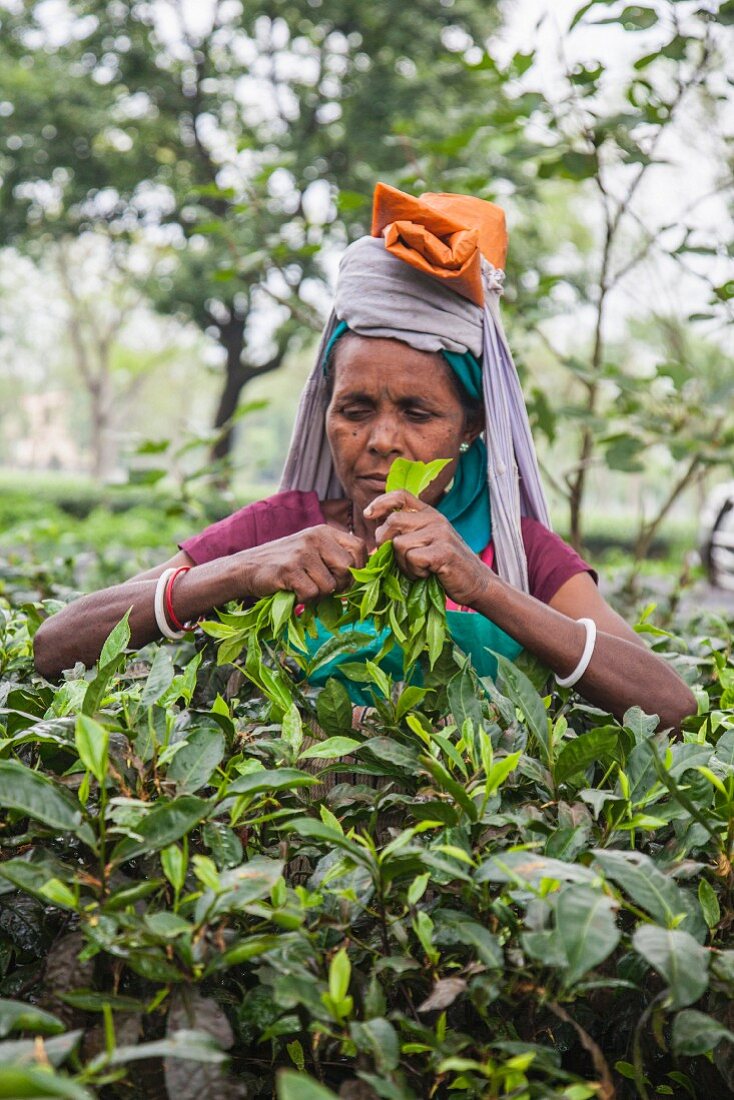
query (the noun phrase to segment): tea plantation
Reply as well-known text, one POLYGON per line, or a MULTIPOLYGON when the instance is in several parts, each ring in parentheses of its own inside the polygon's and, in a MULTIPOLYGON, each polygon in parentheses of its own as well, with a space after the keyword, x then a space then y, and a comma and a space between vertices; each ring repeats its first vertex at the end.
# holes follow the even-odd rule
MULTIPOLYGON (((698 693, 699 713, 676 738, 636 708, 621 723, 556 688, 541 667, 503 665, 497 683, 478 682, 459 654, 446 649, 420 688, 391 683, 377 666, 351 669, 374 703, 356 722, 344 687, 332 680, 321 691, 295 689, 295 704, 267 701, 232 664, 217 664, 217 646, 203 633, 130 653, 125 622, 112 633, 96 668, 76 667, 61 683, 44 682, 32 669, 32 637, 42 614, 78 585, 71 552, 47 565, 28 546, 0 562, 0 1097, 275 1098, 279 1100, 471 1098, 720 1097, 734 1094, 734 951, 731 860, 734 847, 734 668, 729 625, 711 616, 684 624, 679 637, 652 625, 654 612, 640 626, 649 644, 671 661, 698 693)), ((263 666, 278 672, 280 655, 265 648, 263 666)), ((88 565, 95 580, 106 568, 97 558, 88 565)))

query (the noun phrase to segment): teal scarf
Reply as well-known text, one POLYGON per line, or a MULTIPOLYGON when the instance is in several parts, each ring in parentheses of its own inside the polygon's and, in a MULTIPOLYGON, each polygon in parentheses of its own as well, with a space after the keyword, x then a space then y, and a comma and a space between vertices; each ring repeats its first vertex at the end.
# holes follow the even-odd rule
MULTIPOLYGON (((486 474, 487 466, 486 446, 478 437, 467 452, 460 456, 452 486, 436 507, 446 517, 471 549, 479 555, 491 541, 491 512, 486 474)), ((473 667, 480 676, 494 678, 497 670, 496 653, 500 653, 513 661, 523 649, 516 641, 483 615, 473 612, 447 611, 447 624, 452 640, 472 661, 473 667)), ((348 628, 356 633, 373 635, 370 640, 361 644, 358 649, 338 655, 309 676, 309 683, 322 686, 332 675, 344 682, 353 701, 359 705, 369 705, 372 700, 364 686, 345 677, 339 666, 346 663, 374 660, 384 643, 388 631, 376 633, 368 621, 348 628)), ((443 355, 469 394, 478 400, 482 393, 480 364, 470 352, 461 354, 444 351, 443 355)), ((396 644, 381 662, 381 666, 395 681, 403 679, 403 651, 396 644)), ((325 349, 323 363, 325 371, 329 358, 338 339, 350 330, 345 322, 339 322, 325 349)), ((308 639, 309 658, 313 658, 317 651, 331 636, 317 621, 317 637, 308 639)))

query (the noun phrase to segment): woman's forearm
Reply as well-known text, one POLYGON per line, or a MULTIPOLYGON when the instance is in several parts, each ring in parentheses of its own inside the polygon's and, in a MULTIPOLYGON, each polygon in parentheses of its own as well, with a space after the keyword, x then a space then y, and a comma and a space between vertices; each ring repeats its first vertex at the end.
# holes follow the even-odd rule
MULTIPOLYGON (((154 599, 158 576, 170 565, 183 564, 181 556, 143 575, 121 584, 79 598, 46 620, 39 629, 34 640, 35 666, 42 675, 52 677, 79 661, 89 666, 96 662, 106 638, 128 610, 132 646, 138 648, 159 637, 160 633, 154 614, 154 599)), ((247 597, 247 572, 243 559, 246 552, 190 568, 189 572, 180 575, 175 584, 175 606, 177 617, 183 622, 194 620, 232 599, 247 597)))
POLYGON ((35 639, 35 666, 43 675, 54 676, 77 661, 90 665, 96 661, 106 638, 118 621, 130 610, 131 645, 139 647, 161 636, 154 612, 154 599, 158 577, 169 567, 190 566, 176 581, 172 599, 176 615, 181 623, 194 620, 233 599, 256 598, 284 589, 295 592, 299 602, 314 600, 344 589, 352 582, 350 569, 363 566, 366 559, 366 548, 362 540, 345 531, 320 524, 270 542, 251 547, 194 567, 186 553, 182 552, 160 566, 125 583, 81 598, 51 617, 40 627, 35 639))
MULTIPOLYGON (((669 665, 643 645, 599 630, 593 655, 586 671, 575 687, 586 700, 621 718, 629 707, 637 705, 647 712, 659 715, 663 727, 678 728, 685 717, 696 712, 696 701, 690 690, 669 665)), ((524 593, 492 574, 480 596, 473 603, 474 609, 489 618, 561 677, 569 675, 576 667, 584 649, 586 634, 583 624, 524 593)))

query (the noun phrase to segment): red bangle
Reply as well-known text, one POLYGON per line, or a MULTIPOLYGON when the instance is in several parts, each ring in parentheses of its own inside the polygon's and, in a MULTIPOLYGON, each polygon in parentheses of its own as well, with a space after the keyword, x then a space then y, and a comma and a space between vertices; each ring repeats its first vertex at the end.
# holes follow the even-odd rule
POLYGON ((167 583, 164 596, 165 608, 168 619, 175 629, 180 630, 186 630, 191 629, 191 625, 182 623, 177 617, 173 608, 172 597, 173 586, 176 579, 180 574, 188 572, 191 567, 184 566, 176 569, 171 575, 167 583))

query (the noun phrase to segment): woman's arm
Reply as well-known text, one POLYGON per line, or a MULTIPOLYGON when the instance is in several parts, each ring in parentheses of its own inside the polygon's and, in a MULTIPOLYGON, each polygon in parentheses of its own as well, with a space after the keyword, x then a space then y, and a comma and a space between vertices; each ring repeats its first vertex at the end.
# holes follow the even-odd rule
POLYGON ((36 669, 44 676, 51 677, 81 661, 88 666, 96 662, 107 635, 130 609, 131 646, 138 648, 161 636, 154 615, 154 598, 158 577, 169 567, 190 566, 189 571, 177 578, 174 595, 176 616, 183 622, 194 620, 233 599, 256 598, 283 589, 295 592, 299 601, 306 602, 348 587, 352 582, 350 567, 362 567, 366 558, 366 549, 361 539, 326 525, 320 525, 274 541, 196 566, 183 550, 164 563, 121 584, 81 597, 45 621, 36 633, 34 647, 36 669))
POLYGON ((593 619, 597 626, 596 646, 587 670, 575 686, 587 700, 621 718, 629 707, 639 705, 645 712, 658 714, 663 727, 678 729, 684 717, 696 713, 697 705, 692 692, 667 663, 652 652, 634 632, 606 603, 588 574, 578 574, 563 584, 548 605, 514 588, 481 563, 485 571, 484 582, 468 605, 488 617, 563 678, 576 668, 586 641, 586 629, 577 620, 583 617, 593 619))
POLYGON ((575 669, 585 648, 586 630, 577 620, 584 617, 593 619, 597 627, 597 638, 592 660, 575 687, 589 701, 621 718, 633 704, 660 717, 662 726, 678 729, 683 719, 697 710, 693 693, 668 664, 652 652, 605 601, 588 574, 579 574, 564 582, 547 605, 502 580, 469 549, 448 521, 433 509, 405 493, 391 493, 377 499, 366 511, 367 520, 380 523, 375 533, 378 544, 391 537, 400 568, 413 577, 437 575, 450 598, 486 616, 563 678, 575 669))

